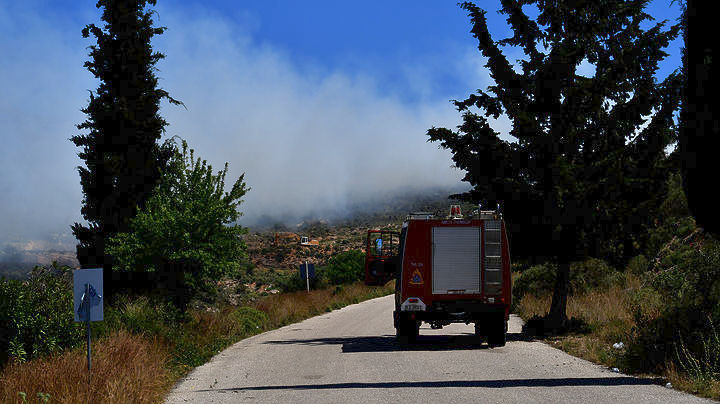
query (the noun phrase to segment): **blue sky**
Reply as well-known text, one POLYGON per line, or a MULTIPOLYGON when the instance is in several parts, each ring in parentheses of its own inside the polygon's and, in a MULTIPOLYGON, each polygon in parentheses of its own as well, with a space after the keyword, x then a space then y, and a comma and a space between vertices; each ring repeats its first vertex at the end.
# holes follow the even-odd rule
MULTIPOLYGON (((169 30, 154 40, 154 47, 167 55, 159 64, 160 85, 187 105, 187 109, 163 104, 162 114, 170 124, 166 135, 181 135, 200 155, 219 168, 228 160, 232 177, 244 172, 251 189, 242 208, 248 223, 263 214, 341 211, 356 199, 405 187, 456 186, 463 173, 451 168, 450 154, 426 142, 425 132, 431 125, 454 127, 460 118, 448 100, 461 98, 491 83, 470 31, 469 19, 454 1, 233 1, 200 1, 158 0, 156 22, 169 30)), ((72 245, 67 226, 78 219, 82 196, 75 166, 80 164, 75 147, 68 140, 84 117, 80 110, 97 84, 83 66, 91 40, 81 38, 80 31, 86 23, 98 23, 100 14, 93 1, 0 0, 0 135, 4 146, 0 151, 0 245, 9 242, 31 246, 72 245)), ((497 40, 511 33, 497 11, 499 1, 478 2, 487 11, 491 32, 497 40)), ((647 11, 658 20, 668 19, 671 25, 680 14, 677 2, 654 0, 647 11)), ((680 39, 667 49, 671 56, 660 65, 660 79, 680 65, 680 39)), ((496 124, 502 133, 510 125, 501 118, 496 124)), ((511 60, 521 55, 509 50, 511 60)))

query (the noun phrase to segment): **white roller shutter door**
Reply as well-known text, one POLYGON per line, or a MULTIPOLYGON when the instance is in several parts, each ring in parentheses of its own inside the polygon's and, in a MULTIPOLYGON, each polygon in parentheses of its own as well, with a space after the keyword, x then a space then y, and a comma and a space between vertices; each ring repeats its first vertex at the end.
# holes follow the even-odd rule
POLYGON ((480 227, 433 227, 432 236, 433 245, 432 254, 432 284, 433 294, 446 294, 450 293, 461 294, 480 294, 480 227))

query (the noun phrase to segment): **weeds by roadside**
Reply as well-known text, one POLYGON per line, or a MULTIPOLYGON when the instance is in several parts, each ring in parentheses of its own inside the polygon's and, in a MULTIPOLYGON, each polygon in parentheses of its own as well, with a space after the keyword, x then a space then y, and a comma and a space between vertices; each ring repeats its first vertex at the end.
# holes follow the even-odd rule
MULTIPOLYGON (((629 373, 663 375, 675 388, 720 400, 720 334, 711 317, 700 323, 691 317, 682 318, 683 311, 676 311, 671 299, 653 287, 653 276, 630 267, 624 274, 623 280, 609 287, 592 289, 584 293, 568 296, 567 316, 587 325, 584 330, 572 332, 565 335, 546 337, 547 342, 573 355, 629 373), (696 327, 693 332, 681 331, 688 328, 666 328, 678 324, 684 324, 690 322, 709 325, 696 327), (657 330, 666 330, 672 338, 659 334, 657 330)), ((551 293, 540 294, 526 293, 515 302, 516 311, 524 320, 544 316, 550 306, 551 293)), ((704 302, 709 296, 700 296, 692 302, 704 302)), ((692 278, 677 289, 690 288, 686 283, 693 282, 692 278)), ((693 270, 698 271, 701 266, 695 265, 693 270)), ((636 266, 639 259, 630 263, 636 266)), ((668 273, 662 273, 665 280, 668 273)), ((672 274, 675 278, 681 274, 672 274)), ((677 266, 677 258, 673 263, 677 266)))
POLYGON ((143 297, 125 299, 116 307, 106 308, 106 322, 93 324, 93 335, 99 337, 93 344, 93 381, 91 391, 87 390, 87 372, 84 348, 80 347, 51 356, 34 359, 24 363, 14 362, 0 372, 0 402, 23 402, 17 392, 22 392, 29 401, 35 402, 38 393, 49 394, 51 402, 74 403, 95 401, 104 402, 160 402, 174 382, 230 345, 244 338, 351 304, 392 293, 395 286, 391 283, 383 287, 369 287, 359 283, 355 283, 319 290, 271 295, 258 300, 251 306, 234 307, 229 305, 193 309, 186 313, 178 313, 169 305, 143 297))
POLYGON ((166 347, 154 339, 134 335, 126 331, 120 330, 93 343, 93 372, 91 385, 88 389, 86 360, 84 349, 75 349, 47 358, 37 359, 24 363, 12 363, 0 374, 0 403, 22 402, 22 397, 17 393, 22 392, 30 402, 37 402, 38 392, 49 396, 51 402, 67 403, 112 402, 154 403, 161 401, 165 391, 171 386, 172 380, 166 366, 168 355, 166 347))

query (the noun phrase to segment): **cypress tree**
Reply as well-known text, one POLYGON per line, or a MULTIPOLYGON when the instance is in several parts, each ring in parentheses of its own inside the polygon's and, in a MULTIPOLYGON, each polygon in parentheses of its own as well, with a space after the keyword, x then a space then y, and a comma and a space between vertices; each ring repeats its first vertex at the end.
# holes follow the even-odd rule
POLYGON ((77 154, 86 164, 78 168, 84 198, 81 213, 88 225, 77 223, 70 227, 78 241, 77 256, 82 268, 104 267, 106 295, 110 291, 112 275, 112 257, 105 254, 105 241, 116 233, 128 230, 129 221, 144 204, 160 180, 160 172, 172 154, 172 148, 167 144, 160 146, 158 142, 167 123, 159 114, 160 101, 165 98, 174 104, 182 104, 158 87, 155 64, 165 56, 152 50, 151 37, 164 33, 165 27, 153 27, 152 11, 146 10, 146 4, 155 5, 156 0, 99 0, 95 6, 102 9, 103 29, 91 23, 82 30, 83 38, 94 36, 96 44, 89 47, 89 59, 83 66, 101 82, 95 92, 91 91, 89 103, 82 110, 88 118, 76 127, 82 132, 69 139, 82 150, 77 154))

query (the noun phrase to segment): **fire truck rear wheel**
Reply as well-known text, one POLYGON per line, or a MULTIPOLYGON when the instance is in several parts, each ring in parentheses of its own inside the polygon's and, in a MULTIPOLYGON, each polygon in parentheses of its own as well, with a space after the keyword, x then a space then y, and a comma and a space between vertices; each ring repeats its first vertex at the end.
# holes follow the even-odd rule
POLYGON ((404 319, 400 319, 398 323, 398 327, 396 329, 396 336, 399 343, 402 344, 414 343, 418 335, 419 331, 419 324, 417 321, 404 319))
POLYGON ((504 332, 504 328, 500 328, 493 331, 488 337, 488 345, 491 347, 498 347, 505 346, 506 342, 506 333, 504 332))

